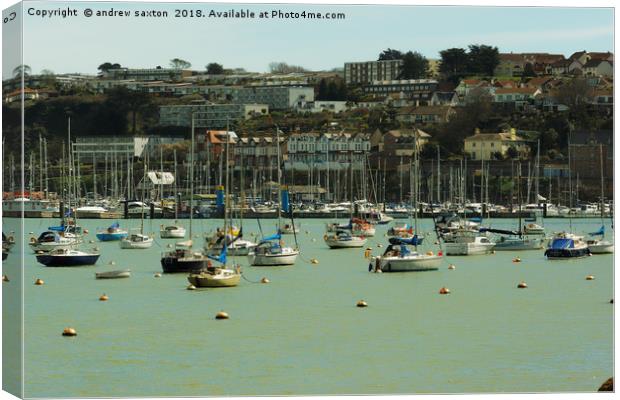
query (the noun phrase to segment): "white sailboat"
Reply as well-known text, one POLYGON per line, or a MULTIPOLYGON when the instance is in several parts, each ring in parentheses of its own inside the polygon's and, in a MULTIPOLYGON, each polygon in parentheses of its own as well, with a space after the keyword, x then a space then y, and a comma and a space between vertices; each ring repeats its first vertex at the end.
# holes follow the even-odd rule
MULTIPOLYGON (((147 249, 152 247, 154 240, 153 238, 149 236, 144 234, 144 213, 141 213, 141 223, 140 232, 130 233, 125 237, 120 240, 120 249, 147 249)), ((143 185, 145 184, 146 174, 146 161, 144 167, 143 181, 143 185)), ((142 197, 142 201, 144 201, 144 188, 143 186, 142 197)))
POLYGON ((590 236, 600 236, 600 239, 593 239, 587 240, 587 244, 588 248, 592 254, 609 254, 614 252, 614 244, 610 241, 605 239, 605 235, 604 214, 605 210, 604 199, 604 188, 603 165, 603 156, 602 145, 600 145, 599 152, 600 156, 601 188, 601 202, 600 206, 601 214, 601 219, 602 225, 598 232, 590 233, 590 236))
MULTIPOLYGON (((274 235, 263 239, 257 246, 252 249, 248 255, 249 262, 253 266, 269 266, 294 265, 299 254, 298 250, 285 246, 281 239, 281 230, 278 228, 278 232, 274 235)), ((278 170, 278 187, 281 188, 281 177, 282 173, 280 167, 281 163, 279 134, 279 130, 276 126, 276 139, 278 170)), ((281 226, 282 195, 278 207, 278 227, 281 226)))

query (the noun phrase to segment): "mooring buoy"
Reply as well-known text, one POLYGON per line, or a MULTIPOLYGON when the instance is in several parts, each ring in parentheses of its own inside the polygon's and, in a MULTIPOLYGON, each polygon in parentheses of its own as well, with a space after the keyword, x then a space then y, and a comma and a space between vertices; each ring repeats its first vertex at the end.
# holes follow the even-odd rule
POLYGON ((519 288, 527 288, 528 286, 526 282, 522 281, 516 286, 519 288))
POLYGON ((217 319, 229 319, 229 314, 223 311, 221 311, 217 313, 215 317, 217 319))
POLYGON ((268 278, 264 277, 263 277, 260 282, 266 284, 266 283, 270 283, 270 280, 268 278))
POLYGON ((310 260, 312 264, 319 264, 319 263, 318 259, 314 258, 313 258, 310 260))
POLYGON ((368 307, 368 306, 367 302, 363 300, 359 300, 356 304, 357 307, 361 308, 368 307))
POLYGON ((449 264, 448 268, 449 270, 453 270, 457 268, 456 267, 454 264, 449 264))
POLYGON ((522 260, 518 257, 516 257, 511 261, 514 263, 520 263, 521 261, 522 260))
POLYGON ((189 290, 196 290, 196 288, 193 284, 189 284, 191 285, 188 285, 186 289, 189 290))
POLYGON ((77 332, 74 328, 70 327, 68 327, 64 329, 62 333, 62 336, 77 336, 77 332))
POLYGON ((161 273, 155 273, 154 276, 156 278, 160 278, 162 276, 161 273))
POLYGON ((36 285, 44 285, 44 281, 42 279, 38 278, 37 278, 34 283, 36 285))
POLYGON ((446 287, 442 287, 441 289, 440 287, 439 294, 445 295, 448 294, 450 294, 450 289, 449 289, 446 287))
POLYGON ((2 281, 4 282, 8 282, 10 281, 7 275, 2 275, 2 281))
POLYGON ((105 294, 102 294, 99 299, 101 301, 106 301, 110 298, 105 294))
POLYGON ((587 280, 593 280, 596 278, 592 275, 588 275, 584 278, 587 280))

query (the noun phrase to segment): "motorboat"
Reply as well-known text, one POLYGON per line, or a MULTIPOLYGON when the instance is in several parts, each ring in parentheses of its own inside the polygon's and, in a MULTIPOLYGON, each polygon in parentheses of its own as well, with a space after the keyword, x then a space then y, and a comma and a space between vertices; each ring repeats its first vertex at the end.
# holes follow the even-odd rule
POLYGON ((98 279, 114 279, 129 278, 131 275, 131 271, 128 269, 124 270, 119 270, 109 271, 99 272, 95 273, 95 278, 98 279))
POLYGON ((549 259, 555 259, 578 258, 586 257, 591 255, 591 252, 587 244, 583 239, 583 237, 569 233, 562 232, 556 234, 552 239, 544 254, 549 259))
POLYGON ((364 236, 355 236, 349 231, 344 230, 340 230, 332 234, 331 232, 324 235, 324 240, 327 245, 331 248, 357 248, 362 247, 366 244, 367 240, 364 236))
POLYGON ((101 230, 96 233, 96 237, 101 241, 115 241, 120 240, 128 236, 128 232, 125 230, 120 228, 119 224, 116 222, 106 229, 105 230, 101 230))
POLYGON ((523 233, 529 235, 544 235, 545 233, 545 228, 535 223, 528 223, 523 226, 523 233))
POLYGON ((477 231, 471 230, 460 230, 448 235, 443 235, 445 254, 449 256, 460 255, 481 255, 490 253, 495 248, 495 243, 492 242, 485 236, 480 235, 477 231))
POLYGON ((120 249, 147 249, 152 247, 154 241, 152 237, 149 236, 142 233, 132 233, 125 237, 120 240, 120 249))
POLYGON ((77 266, 94 265, 100 256, 99 252, 88 252, 72 249, 57 248, 48 253, 36 255, 37 262, 49 267, 77 266))
POLYGON ((186 233, 186 229, 183 227, 179 225, 161 225, 160 230, 160 237, 165 239, 172 238, 184 238, 186 233))

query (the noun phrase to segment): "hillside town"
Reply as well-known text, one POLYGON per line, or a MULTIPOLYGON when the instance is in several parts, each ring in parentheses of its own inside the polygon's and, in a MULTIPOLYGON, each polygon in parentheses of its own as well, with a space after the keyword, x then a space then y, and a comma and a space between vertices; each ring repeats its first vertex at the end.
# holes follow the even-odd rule
MULTIPOLYGON (((470 45, 469 50, 451 49, 440 52, 441 59, 428 59, 417 53, 386 49, 375 61, 349 62, 330 71, 311 71, 284 63, 271 63, 269 73, 250 73, 240 68, 228 69, 214 62, 203 69, 192 69, 189 62, 174 58, 167 67, 129 68, 107 62, 99 66, 97 74, 56 74, 51 71, 31 75, 29 66, 17 67, 15 78, 3 80, 4 140, 9 144, 17 144, 19 119, 21 73, 24 77, 26 169, 26 186, 35 191, 59 191, 61 154, 64 154, 68 115, 72 119, 73 150, 79 161, 100 168, 105 161, 95 149, 109 148, 109 157, 151 157, 165 170, 173 163, 172 152, 185 163, 190 135, 196 134, 199 161, 206 170, 221 169, 221 132, 235 131, 231 138, 234 169, 246 172, 248 182, 273 181, 277 169, 275 133, 278 129, 285 174, 290 174, 290 185, 303 185, 310 192, 299 196, 315 200, 337 188, 336 171, 354 168, 382 180, 384 201, 402 202, 409 192, 406 179, 415 149, 430 180, 421 190, 428 202, 451 198, 457 168, 474 177, 464 196, 482 201, 483 177, 490 166, 493 201, 509 203, 511 194, 502 190, 502 179, 514 177, 516 161, 528 173, 528 201, 535 201, 534 192, 558 203, 567 203, 569 186, 564 180, 571 174, 577 185, 577 200, 598 201, 600 180, 604 177, 605 197, 612 199, 613 171, 613 53, 582 50, 569 55, 542 53, 500 53, 496 47, 470 45)), ((5 192, 12 192, 14 167, 4 169, 5 192)), ((218 177, 204 177, 204 191, 212 192, 218 177)), ((5 145, 7 160, 19 158, 5 145)), ((130 186, 123 195, 132 197, 130 186)))

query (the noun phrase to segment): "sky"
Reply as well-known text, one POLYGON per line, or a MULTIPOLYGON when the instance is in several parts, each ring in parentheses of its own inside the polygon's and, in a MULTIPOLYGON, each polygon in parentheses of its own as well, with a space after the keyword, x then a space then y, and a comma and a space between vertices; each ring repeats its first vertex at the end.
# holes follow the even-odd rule
MULTIPOLYGON (((314 70, 327 70, 343 66, 344 62, 376 60, 380 52, 386 48, 417 51, 429 58, 439 58, 439 51, 451 47, 465 47, 470 44, 485 44, 497 46, 501 52, 540 52, 561 53, 567 56, 576 51, 614 51, 614 16, 612 8, 417 6, 283 4, 246 4, 87 2, 53 2, 25 1, 23 12, 23 62, 36 74, 45 69, 58 73, 97 73, 97 66, 107 61, 131 68, 168 67, 171 59, 180 58, 189 61, 194 69, 204 69, 209 62, 221 63, 226 68, 243 68, 249 71, 266 72, 271 62, 281 61, 314 70), (258 18, 260 12, 272 10, 346 13, 344 20, 318 20, 258 18), (210 11, 249 10, 256 12, 257 19, 200 18, 174 18, 175 9, 210 11), (132 17, 84 17, 87 7, 95 11, 129 11, 132 17), (45 10, 67 9, 76 9, 78 15, 69 17, 30 15, 45 10), (167 18, 138 18, 133 16, 134 11, 168 11, 167 18)), ((9 77, 17 63, 12 56, 3 58, 3 78, 9 77)), ((5 37, 18 25, 4 23, 3 30, 5 37)), ((3 53, 10 53, 5 43, 3 53)))

